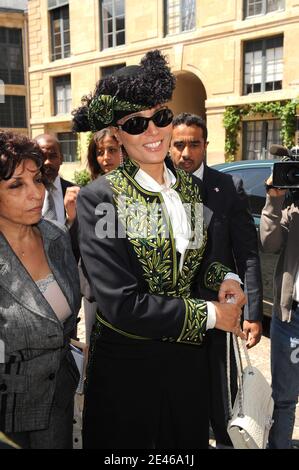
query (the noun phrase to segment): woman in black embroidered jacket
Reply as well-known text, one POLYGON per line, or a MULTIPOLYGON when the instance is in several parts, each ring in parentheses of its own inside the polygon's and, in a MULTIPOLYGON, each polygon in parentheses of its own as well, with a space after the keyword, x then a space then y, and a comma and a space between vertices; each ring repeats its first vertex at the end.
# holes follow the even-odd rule
POLYGON ((93 95, 84 98, 81 108, 74 111, 74 131, 94 131, 111 125, 126 154, 123 166, 101 177, 81 190, 78 198, 79 236, 82 255, 98 305, 95 341, 89 365, 84 414, 83 435, 85 448, 206 448, 208 444, 208 394, 206 351, 204 339, 206 329, 215 327, 240 334, 239 317, 245 297, 236 280, 223 280, 229 270, 215 262, 206 272, 206 282, 209 287, 218 290, 221 284, 221 300, 234 293, 238 304, 230 304, 206 301, 192 297, 192 288, 203 256, 206 240, 206 231, 201 214, 202 207, 198 180, 183 171, 174 169, 166 157, 171 136, 172 111, 164 104, 171 99, 176 81, 160 51, 149 51, 138 66, 128 66, 99 82, 93 95))

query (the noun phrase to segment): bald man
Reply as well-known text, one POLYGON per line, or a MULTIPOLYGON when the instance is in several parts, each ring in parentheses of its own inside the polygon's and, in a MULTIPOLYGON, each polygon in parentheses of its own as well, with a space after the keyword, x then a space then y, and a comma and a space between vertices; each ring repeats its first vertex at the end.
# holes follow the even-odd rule
POLYGON ((60 167, 63 162, 63 155, 62 155, 59 142, 55 136, 50 134, 43 134, 34 138, 41 148, 45 159, 44 164, 45 172, 47 179, 50 183, 46 190, 46 194, 42 211, 43 216, 51 220, 56 220, 70 228, 70 233, 73 251, 77 261, 79 260, 79 251, 77 239, 76 204, 77 195, 80 189, 71 182, 64 179, 59 176, 59 171, 60 167))

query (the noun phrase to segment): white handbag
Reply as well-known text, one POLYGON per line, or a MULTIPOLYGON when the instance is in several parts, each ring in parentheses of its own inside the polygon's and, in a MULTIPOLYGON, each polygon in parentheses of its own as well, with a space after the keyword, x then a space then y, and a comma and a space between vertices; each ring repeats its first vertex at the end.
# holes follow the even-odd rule
POLYGON ((272 389, 263 375, 258 369, 251 364, 245 340, 241 340, 247 365, 243 370, 238 338, 233 334, 233 344, 238 374, 238 392, 232 409, 230 383, 230 333, 227 333, 227 371, 229 398, 229 408, 230 418, 228 424, 227 430, 235 449, 265 449, 268 441, 269 432, 273 422, 272 419, 274 404, 272 397, 272 389))

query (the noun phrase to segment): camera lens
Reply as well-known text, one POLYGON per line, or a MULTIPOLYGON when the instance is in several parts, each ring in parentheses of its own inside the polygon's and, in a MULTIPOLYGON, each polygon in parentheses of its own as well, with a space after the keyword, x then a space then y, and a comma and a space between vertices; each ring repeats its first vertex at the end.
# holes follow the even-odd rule
POLYGON ((292 166, 288 171, 286 174, 286 179, 289 184, 293 186, 294 185, 299 184, 299 167, 297 166, 292 166))
POLYGON ((299 188, 299 161, 285 161, 283 162, 275 162, 273 169, 273 186, 280 188, 299 188))

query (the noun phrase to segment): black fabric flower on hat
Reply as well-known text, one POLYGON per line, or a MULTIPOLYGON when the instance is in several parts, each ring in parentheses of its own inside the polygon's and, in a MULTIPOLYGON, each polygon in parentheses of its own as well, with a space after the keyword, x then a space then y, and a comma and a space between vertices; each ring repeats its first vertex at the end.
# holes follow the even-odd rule
POLYGON ((113 97, 109 95, 99 95, 92 100, 88 108, 88 120, 92 131, 95 132, 101 128, 113 125, 116 125, 116 122, 119 118, 119 112, 123 112, 128 113, 136 112, 146 108, 140 105, 135 105, 126 101, 118 100, 115 96, 113 97))
POLYGON ((73 130, 77 132, 92 131, 94 132, 110 125, 116 126, 118 120, 131 113, 154 107, 159 104, 163 104, 170 100, 175 86, 175 77, 171 72, 165 58, 158 49, 147 53, 141 61, 139 65, 131 65, 118 70, 113 74, 104 78, 98 82, 94 94, 82 97, 82 106, 73 111, 73 130))

